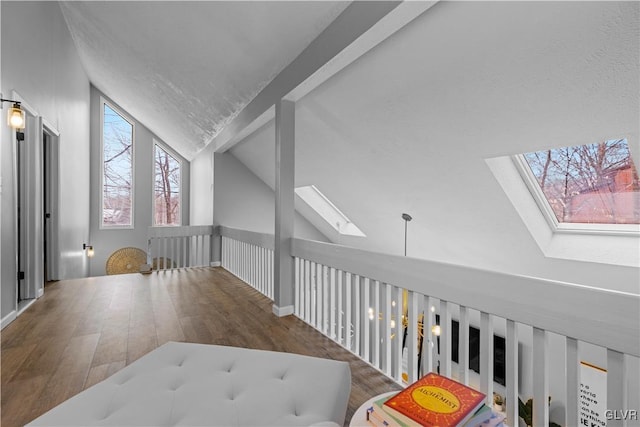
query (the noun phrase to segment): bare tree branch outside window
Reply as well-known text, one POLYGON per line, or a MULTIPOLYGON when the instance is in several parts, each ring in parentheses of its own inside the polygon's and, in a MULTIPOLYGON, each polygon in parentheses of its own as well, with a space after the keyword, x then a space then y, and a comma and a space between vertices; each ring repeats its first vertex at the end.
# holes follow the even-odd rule
POLYGON ((154 159, 155 167, 154 200, 154 225, 180 225, 180 189, 181 173, 180 162, 156 144, 154 159))
POLYGON ((637 170, 630 155, 627 139, 616 139, 593 144, 555 149, 523 154, 559 222, 576 223, 640 224, 640 187, 637 170))
POLYGON ((102 226, 132 226, 132 213, 133 193, 132 189, 133 175, 132 155, 133 151, 133 125, 126 120, 106 104, 104 104, 103 121, 103 188, 102 211, 102 226))

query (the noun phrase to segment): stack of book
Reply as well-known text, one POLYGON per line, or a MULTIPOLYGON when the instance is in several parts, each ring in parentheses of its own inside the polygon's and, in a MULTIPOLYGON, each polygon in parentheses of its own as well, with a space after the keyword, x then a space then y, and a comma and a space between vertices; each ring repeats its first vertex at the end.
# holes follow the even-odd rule
POLYGON ((409 427, 413 426, 440 427, 492 427, 501 425, 505 415, 492 412, 491 408, 485 404, 486 395, 456 381, 434 373, 429 373, 397 394, 391 397, 384 397, 375 401, 367 410, 367 419, 371 425, 379 427, 409 427))

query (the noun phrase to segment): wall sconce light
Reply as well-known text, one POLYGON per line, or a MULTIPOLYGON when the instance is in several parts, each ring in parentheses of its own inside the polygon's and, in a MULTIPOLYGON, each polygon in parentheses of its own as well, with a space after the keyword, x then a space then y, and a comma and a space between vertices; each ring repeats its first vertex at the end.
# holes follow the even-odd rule
POLYGON ((0 108, 2 108, 2 103, 7 102, 13 103, 13 106, 8 109, 7 119, 7 123, 12 129, 17 130, 21 130, 25 128, 26 119, 25 112, 21 107, 19 101, 16 101, 2 98, 0 93, 0 108))
POLYGON ((83 243, 83 250, 86 250, 86 254, 89 258, 93 257, 95 253, 92 245, 89 245, 85 243, 83 243))
POLYGON ((433 335, 439 337, 441 334, 441 329, 440 325, 433 325, 431 329, 433 335))

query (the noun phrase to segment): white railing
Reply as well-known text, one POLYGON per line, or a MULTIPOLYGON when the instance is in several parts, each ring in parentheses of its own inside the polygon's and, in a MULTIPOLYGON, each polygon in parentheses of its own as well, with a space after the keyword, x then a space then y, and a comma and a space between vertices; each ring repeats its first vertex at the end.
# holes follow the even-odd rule
POLYGON ((221 263, 224 268, 269 298, 273 300, 273 254, 273 237, 259 233, 233 229, 221 226, 218 231, 222 234, 221 251, 221 263))
POLYGON ((214 231, 214 226, 180 226, 176 227, 148 227, 148 240, 147 261, 154 271, 192 267, 209 266, 212 258, 212 246, 214 231))
MULTIPOLYGON (((295 261, 295 303, 294 314, 400 383, 413 381, 431 369, 479 388, 491 400, 494 390, 505 396, 508 425, 518 426, 518 397, 546 403, 550 394, 550 372, 562 372, 567 381, 561 391, 554 390, 553 402, 562 405, 563 426, 578 426, 579 379, 578 365, 581 360, 601 357, 607 372, 607 409, 623 411, 636 409, 638 402, 632 402, 628 391, 638 387, 637 380, 625 374, 630 366, 640 366, 640 295, 630 294, 422 260, 376 253, 325 243, 293 239, 292 250, 295 261), (494 334, 505 338, 505 387, 494 382, 494 334), (479 376, 469 366, 469 324, 480 330, 479 376), (458 322, 457 363, 453 363, 452 319, 458 322), (431 334, 437 320, 440 337, 431 334)), ((220 227, 223 238, 223 267, 233 268, 245 277, 272 277, 274 266, 255 257, 259 249, 272 250, 273 236, 220 227)), ((549 421, 549 405, 534 405, 533 426, 547 426, 549 421)), ((626 421, 613 419, 607 425, 625 425, 626 421)))

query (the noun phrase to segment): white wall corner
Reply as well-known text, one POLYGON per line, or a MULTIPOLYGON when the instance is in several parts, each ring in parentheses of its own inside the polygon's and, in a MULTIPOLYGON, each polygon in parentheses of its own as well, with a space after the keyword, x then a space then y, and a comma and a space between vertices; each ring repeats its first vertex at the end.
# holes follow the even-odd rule
POLYGON ((17 312, 13 309, 8 315, 3 318, 2 319, 0 325, 0 329, 3 329, 17 318, 17 312))
POLYGON ((44 287, 42 287, 37 290, 37 298, 41 298, 44 294, 44 287))
POLYGON ((294 306, 292 305, 282 307, 278 307, 278 306, 274 304, 272 308, 274 314, 279 317, 283 317, 285 316, 292 315, 294 312, 294 306))
POLYGON ((210 266, 213 267, 221 267, 221 262, 219 261, 212 261, 211 263, 210 261, 210 266))

